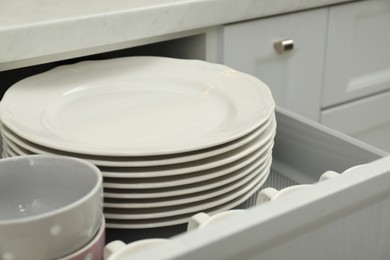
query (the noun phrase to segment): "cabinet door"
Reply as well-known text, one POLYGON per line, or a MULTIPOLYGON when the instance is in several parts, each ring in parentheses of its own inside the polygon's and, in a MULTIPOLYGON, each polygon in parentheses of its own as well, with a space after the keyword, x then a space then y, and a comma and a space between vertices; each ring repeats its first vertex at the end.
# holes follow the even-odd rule
POLYGON ((327 8, 295 13, 228 25, 223 28, 223 54, 222 62, 229 66, 241 71, 254 75, 263 81, 270 87, 277 105, 288 109, 316 121, 319 120, 323 66, 327 20, 327 8), (275 48, 274 44, 280 43, 284 40, 293 40, 293 47, 287 45, 286 50, 279 53, 275 48))
POLYGON ((327 107, 385 90, 390 88, 390 1, 364 1, 331 7, 330 10, 328 39, 324 83, 323 106, 327 107))

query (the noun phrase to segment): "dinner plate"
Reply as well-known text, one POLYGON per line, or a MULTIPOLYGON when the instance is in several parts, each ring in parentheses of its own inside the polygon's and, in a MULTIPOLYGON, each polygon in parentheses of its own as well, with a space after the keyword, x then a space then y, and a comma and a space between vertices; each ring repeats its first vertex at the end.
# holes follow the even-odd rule
POLYGON ((202 176, 202 181, 199 181, 195 176, 187 181, 180 182, 179 185, 165 188, 147 189, 114 189, 104 188, 104 197, 110 199, 152 199, 179 196, 195 193, 197 193, 223 185, 224 185, 244 176, 258 167, 270 156, 272 156, 272 151, 270 147, 269 155, 253 156, 250 163, 244 167, 237 170, 230 170, 228 167, 229 173, 225 174, 220 174, 217 177, 213 176, 210 177, 206 175, 202 176))
MULTIPOLYGON (((230 164, 224 165, 220 167, 213 168, 195 172, 188 175, 168 176, 152 178, 104 178, 103 186, 104 188, 119 189, 151 189, 171 187, 176 187, 182 185, 194 183, 198 182, 201 179, 205 179, 210 180, 216 177, 222 176, 232 172, 234 168, 236 163, 242 165, 246 166, 248 161, 252 161, 252 158, 259 158, 267 154, 272 148, 274 143, 272 139, 268 143, 257 150, 253 152, 243 159, 245 161, 236 161, 230 164)), ((106 175, 102 172, 104 177, 106 175)))
MULTIPOLYGON (((225 175, 235 175, 240 176, 246 172, 256 164, 266 159, 272 151, 273 143, 273 139, 270 139, 270 142, 251 154, 235 162, 219 167, 207 170, 184 175, 150 178, 116 178, 114 183, 110 182, 106 179, 104 180, 103 185, 105 189, 104 197, 119 198, 151 198, 183 195, 190 193, 199 192, 214 184, 212 183, 224 180, 220 185, 228 180, 225 175)), ((8 152, 11 156, 26 155, 22 151, 13 148, 12 140, 2 139, 8 152)), ((105 176, 104 171, 102 176, 105 176)))
POLYGON ((3 154, 4 156, 2 157, 13 157, 21 155, 22 154, 19 154, 12 149, 12 147, 11 147, 3 140, 2 139, 3 143, 3 154))
POLYGON ((22 138, 43 146, 68 152, 93 155, 114 156, 144 156, 174 154, 208 148, 235 140, 251 132, 265 122, 274 109, 275 105, 269 88, 257 78, 234 70, 226 66, 195 60, 186 60, 158 57, 127 57, 110 60, 88 61, 58 67, 46 72, 19 81, 7 90, 0 104, 0 121, 22 138))
POLYGON ((111 208, 105 207, 103 210, 105 217, 111 219, 150 219, 167 217, 202 211, 206 209, 222 205, 228 203, 252 190, 253 188, 258 186, 258 184, 264 181, 268 175, 269 171, 269 168, 264 169, 265 173, 261 173, 256 176, 250 181, 240 187, 229 192, 225 194, 214 197, 203 201, 195 202, 183 205, 173 206, 168 207, 150 208, 139 208, 125 209, 111 208))
POLYGON ((228 184, 222 184, 222 182, 220 186, 210 188, 202 192, 197 192, 197 193, 165 198, 143 199, 111 199, 105 198, 104 203, 104 207, 111 208, 131 208, 129 209, 138 208, 144 208, 165 207, 181 205, 205 200, 225 194, 242 186, 248 183, 256 177, 260 177, 259 174, 265 174, 265 168, 271 166, 271 157, 268 157, 267 160, 248 173, 241 176, 237 175, 235 180, 231 180, 228 184))
MULTIPOLYGON (((269 144, 273 139, 276 129, 276 122, 273 118, 269 127, 262 133, 253 140, 246 144, 231 151, 204 159, 191 162, 171 165, 156 166, 148 167, 99 167, 105 177, 105 183, 115 183, 120 182, 126 184, 124 178, 147 178, 156 177, 173 176, 208 170, 232 163, 239 160, 252 153, 261 147, 269 144)), ((1 134, 8 144, 12 146, 14 150, 18 150, 18 154, 29 154, 32 153, 23 148, 16 146, 15 139, 11 140, 10 135, 4 130, 1 134)), ((108 184, 107 188, 119 188, 119 186, 108 184)), ((139 188, 146 188, 145 185, 139 188)), ((127 188, 124 184, 122 188, 127 188)), ((132 188, 140 185, 134 185, 132 188)))
POLYGON ((186 163, 153 167, 99 167, 103 173, 105 177, 112 177, 112 180, 122 177, 143 178, 173 176, 191 173, 210 169, 222 166, 236 161, 252 153, 258 149, 272 142, 276 131, 276 122, 272 121, 272 127, 267 128, 267 130, 250 142, 240 147, 228 152, 222 154, 191 162, 186 163))
POLYGON ((3 133, 1 134, 3 145, 4 146, 5 146, 7 150, 10 150, 16 154, 21 155, 26 155, 35 154, 35 153, 25 149, 19 146, 10 139, 8 139, 3 133))
POLYGON ((211 215, 220 212, 231 209, 239 205, 247 200, 257 192, 262 186, 266 180, 268 176, 269 172, 267 172, 263 180, 258 183, 251 189, 246 193, 228 202, 221 205, 205 209, 201 211, 191 212, 186 214, 169 217, 150 219, 111 219, 105 216, 106 220, 106 228, 125 229, 135 229, 154 228, 170 226, 176 225, 183 224, 187 223, 191 217, 195 214, 200 212, 204 212, 211 215))
POLYGON ((191 152, 169 155, 154 156, 134 157, 102 156, 97 156, 66 152, 65 151, 53 149, 33 143, 20 137, 5 126, 0 126, 1 131, 3 136, 8 139, 25 154, 53 154, 74 157, 86 160, 97 166, 116 167, 133 167, 156 166, 176 164, 199 160, 221 154, 230 151, 246 144, 264 132, 271 124, 274 120, 274 114, 271 114, 269 119, 268 119, 260 126, 253 131, 238 139, 217 146, 191 152))
MULTIPOLYGON (((110 178, 105 178, 103 185, 108 192, 104 193, 105 197, 118 198, 147 198, 173 196, 188 194, 190 192, 198 192, 205 189, 202 184, 206 182, 210 185, 218 176, 216 182, 222 179, 224 175, 232 174, 240 175, 251 167, 254 161, 257 163, 265 159, 264 154, 272 151, 273 143, 273 139, 270 139, 270 142, 252 153, 232 163, 215 168, 198 172, 182 175, 151 178, 115 178, 115 183, 109 182, 110 178), (136 192, 142 192, 141 194, 136 192)), ((3 142, 7 150, 10 150, 10 153, 15 156, 28 154, 16 147, 12 141, 4 137, 3 142)), ((103 176, 107 175, 103 172, 102 172, 103 176)))

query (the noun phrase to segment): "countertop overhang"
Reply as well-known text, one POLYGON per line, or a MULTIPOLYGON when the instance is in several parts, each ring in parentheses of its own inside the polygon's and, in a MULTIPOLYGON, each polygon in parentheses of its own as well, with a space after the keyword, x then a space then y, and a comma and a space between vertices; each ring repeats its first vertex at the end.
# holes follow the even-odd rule
POLYGON ((349 0, 209 0, 69 0, 65 1, 55 0, 0 0, 0 70, 16 67, 14 63, 34 59, 36 63, 51 55, 59 55, 74 52, 89 54, 105 49, 110 50, 140 45, 149 40, 158 41, 169 35, 189 32, 223 24, 325 6, 351 1, 349 0))

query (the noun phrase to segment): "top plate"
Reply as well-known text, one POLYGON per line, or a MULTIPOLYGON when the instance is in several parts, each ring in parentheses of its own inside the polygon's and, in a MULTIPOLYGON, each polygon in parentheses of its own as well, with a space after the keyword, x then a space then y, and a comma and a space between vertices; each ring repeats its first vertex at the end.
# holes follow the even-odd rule
POLYGON ((149 156, 187 152, 207 148, 237 139, 253 130, 264 122, 274 110, 275 105, 268 87, 255 77, 235 71, 228 67, 196 60, 185 60, 157 57, 128 57, 116 59, 97 61, 87 61, 59 67, 44 73, 27 78, 17 83, 7 90, 0 104, 0 118, 3 124, 22 137, 37 144, 60 150, 84 154, 112 156, 149 156))

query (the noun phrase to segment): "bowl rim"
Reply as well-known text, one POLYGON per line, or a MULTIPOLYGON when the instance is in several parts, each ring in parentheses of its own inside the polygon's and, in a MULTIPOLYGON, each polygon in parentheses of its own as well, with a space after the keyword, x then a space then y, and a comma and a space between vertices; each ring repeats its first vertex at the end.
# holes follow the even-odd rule
MULTIPOLYGON (((97 177, 95 185, 90 189, 90 191, 80 198, 73 202, 61 207, 41 214, 14 219, 6 219, 4 220, 0 219, 0 227, 3 226, 30 222, 43 220, 73 209, 77 207, 96 195, 97 194, 103 191, 103 177, 98 167, 91 163, 85 160, 74 157, 55 155, 45 155, 36 154, 32 155, 25 155, 13 157, 5 158, 0 159, 0 165, 6 161, 12 161, 16 162, 21 160, 42 159, 53 159, 71 162, 81 164, 85 166, 91 170, 97 177)), ((103 196, 102 198, 102 206, 103 204, 103 196)))
MULTIPOLYGON (((106 231, 105 228, 105 219, 103 214, 101 214, 101 219, 100 226, 97 232, 94 236, 87 244, 73 252, 69 254, 62 257, 58 258, 58 260, 73 260, 77 258, 75 257, 79 257, 86 253, 87 253, 98 243, 100 239, 101 239, 105 240, 102 242, 105 242, 106 231)), ((103 246, 101 251, 101 255, 103 255, 104 245, 103 246)))

